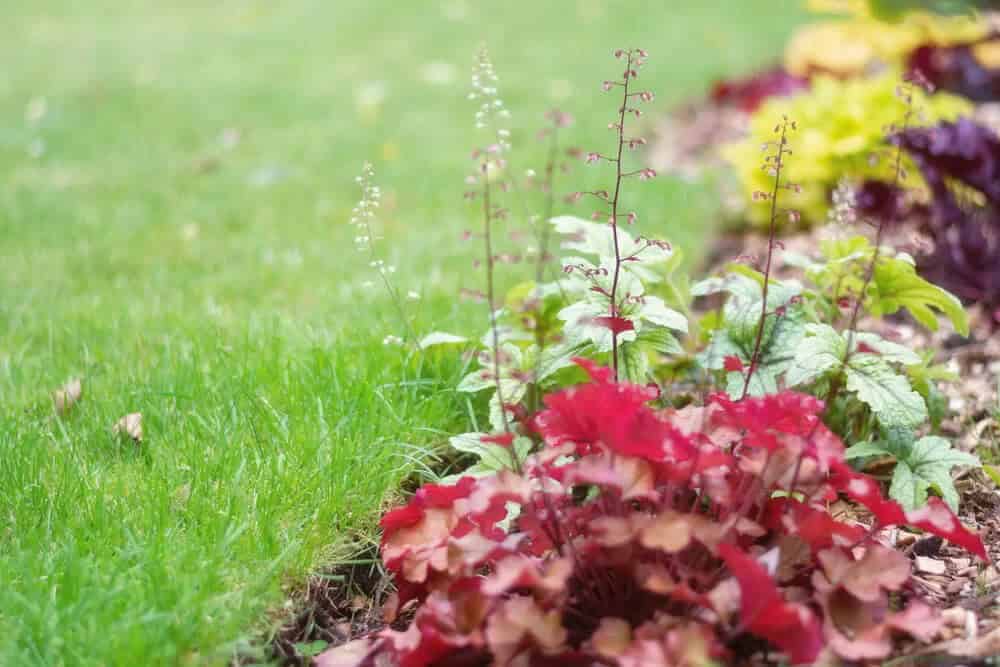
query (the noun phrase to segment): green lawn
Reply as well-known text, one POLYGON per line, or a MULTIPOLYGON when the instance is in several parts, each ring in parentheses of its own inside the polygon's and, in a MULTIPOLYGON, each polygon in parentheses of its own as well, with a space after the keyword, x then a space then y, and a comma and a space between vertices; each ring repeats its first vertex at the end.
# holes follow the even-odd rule
MULTIPOLYGON (((346 552, 359 534, 372 534, 376 509, 444 434, 463 427, 464 403, 448 390, 461 370, 457 359, 411 360, 381 339, 400 330, 385 296, 365 285, 373 277, 355 250, 347 219, 356 196, 353 179, 364 159, 374 160, 385 195, 386 246, 401 285, 423 297, 410 303, 417 328, 479 332, 484 307, 456 299, 460 286, 478 287, 471 248, 458 241, 470 213, 461 198, 467 153, 475 142, 466 80, 479 42, 490 44, 513 121, 516 163, 534 166, 544 153, 532 138, 543 111, 555 104, 577 116, 572 141, 588 148, 606 148, 612 102, 600 96, 599 81, 620 74, 609 53, 616 46, 645 46, 653 58, 643 76, 661 108, 701 91, 717 74, 742 72, 773 57, 800 14, 773 0, 681 0, 660 3, 443 0, 430 1, 310 2, 99 0, 4 2, 0 109, 0 665, 117 665, 222 664, 260 636, 289 587, 346 552), (84 377, 84 399, 65 420, 54 418, 48 393, 73 376, 84 377), (111 437, 110 425, 131 410, 144 413, 146 439, 139 449, 111 437)), ((642 231, 679 241, 697 254, 717 201, 712 189, 660 179, 636 189, 629 204, 642 212, 642 231)))

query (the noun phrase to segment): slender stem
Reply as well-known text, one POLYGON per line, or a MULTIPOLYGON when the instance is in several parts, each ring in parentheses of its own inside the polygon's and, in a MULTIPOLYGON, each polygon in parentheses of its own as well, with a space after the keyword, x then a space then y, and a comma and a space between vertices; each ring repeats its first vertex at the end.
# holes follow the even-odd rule
MULTIPOLYGON (((537 290, 545 280, 546 270, 550 264, 548 249, 551 236, 550 221, 554 212, 554 191, 555 171, 558 155, 558 122, 553 122, 549 142, 549 153, 545 168, 542 187, 546 195, 541 228, 538 237, 538 253, 535 270, 535 285, 537 290)), ((539 380, 546 341, 546 332, 542 324, 542 301, 539 297, 535 309, 534 333, 536 348, 536 358, 533 371, 533 390, 529 399, 529 412, 533 413, 539 407, 540 393, 539 380)))
POLYGON ((617 150, 617 156, 614 161, 616 166, 616 178, 614 192, 611 203, 611 221, 615 260, 610 297, 610 317, 612 321, 612 366, 615 380, 619 380, 619 352, 617 327, 613 322, 618 315, 617 294, 622 263, 619 241, 617 219, 619 199, 623 177, 622 164, 623 149, 625 144, 624 129, 625 116, 629 98, 629 84, 632 67, 632 55, 630 51, 627 56, 627 62, 624 80, 622 85, 623 93, 617 130, 618 143, 617 150))
POLYGON ((548 245, 551 237, 550 222, 554 212, 554 177, 558 154, 558 123, 553 123, 549 147, 549 154, 545 169, 543 184, 546 194, 545 204, 541 231, 539 235, 539 241, 538 260, 536 264, 536 284, 540 285, 544 281, 546 270, 549 264, 548 257, 548 245))
POLYGON ((364 220, 365 230, 369 239, 368 243, 370 263, 378 267, 378 272, 386 290, 390 296, 396 310, 405 329, 405 334, 409 342, 416 344, 417 340, 416 335, 412 328, 401 300, 399 292, 389 279, 385 267, 381 262, 376 252, 374 244, 375 238, 373 229, 367 216, 364 220))
MULTIPOLYGON (((854 341, 862 307, 864 302, 866 293, 874 278, 874 274, 881 257, 882 243, 887 221, 880 217, 877 222, 872 258, 866 268, 864 281, 853 306, 847 329, 846 349, 841 364, 840 371, 831 383, 831 387, 825 400, 826 409, 829 410, 842 388, 843 378, 848 364, 853 353, 854 341)), ((897 192, 902 183, 903 175, 902 158, 903 152, 902 142, 897 145, 894 163, 893 192, 897 192)), ((908 128, 913 115, 913 111, 911 98, 907 97, 907 110, 904 114, 901 132, 908 128)))
POLYGON ((748 395, 751 379, 759 364, 763 337, 767 316, 769 282, 775 245, 778 209, 777 203, 783 165, 783 158, 786 148, 788 121, 782 122, 780 138, 774 164, 774 181, 770 199, 769 233, 767 254, 762 292, 762 298, 761 311, 752 355, 740 399, 742 400, 748 395))
MULTIPOLYGON (((504 431, 509 433, 510 429, 502 389, 500 370, 500 351, 499 334, 496 311, 494 277, 495 269, 495 258, 493 249, 492 226, 491 191, 489 177, 489 162, 487 157, 482 163, 483 193, 484 248, 486 256, 486 295, 489 312, 492 348, 494 381, 496 386, 497 397, 500 407, 504 431)), ((512 459, 517 459, 512 446, 512 459)))

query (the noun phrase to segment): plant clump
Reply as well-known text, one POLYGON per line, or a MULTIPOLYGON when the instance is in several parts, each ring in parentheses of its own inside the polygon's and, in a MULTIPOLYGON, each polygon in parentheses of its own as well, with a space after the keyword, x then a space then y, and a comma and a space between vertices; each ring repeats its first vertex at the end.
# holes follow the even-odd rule
POLYGON ((530 425, 544 444, 515 471, 506 470, 480 478, 464 477, 452 486, 425 485, 407 505, 383 517, 382 558, 399 586, 389 618, 416 608, 406 630, 385 630, 367 640, 367 651, 356 664, 365 666, 386 655, 397 665, 606 665, 702 664, 727 660, 750 645, 771 646, 796 664, 810 664, 828 654, 856 661, 887 657, 895 634, 932 638, 941 622, 930 608, 915 599, 899 607, 899 593, 906 597, 909 559, 878 541, 879 529, 905 523, 946 538, 984 558, 984 547, 939 500, 909 513, 883 497, 876 482, 845 465, 843 444, 821 423, 822 401, 793 391, 739 401, 715 393, 704 406, 667 411, 650 407, 658 393, 644 386, 614 381, 612 371, 579 359, 591 381, 548 396, 530 425), (832 517, 826 503, 840 492, 871 509, 876 520, 870 527, 832 517))

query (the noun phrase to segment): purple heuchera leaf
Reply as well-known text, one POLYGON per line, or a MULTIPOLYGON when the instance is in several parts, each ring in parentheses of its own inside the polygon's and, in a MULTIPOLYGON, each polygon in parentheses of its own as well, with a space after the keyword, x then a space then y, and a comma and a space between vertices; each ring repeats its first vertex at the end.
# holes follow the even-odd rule
POLYGON ((976 102, 987 102, 1000 100, 1000 70, 986 67, 975 57, 972 48, 975 44, 962 44, 951 46, 924 45, 918 48, 911 54, 908 65, 910 70, 918 71, 937 88, 962 96, 976 102))
POLYGON ((915 160, 934 197, 924 214, 924 229, 934 239, 934 250, 918 258, 919 269, 924 276, 950 290, 966 301, 981 303, 992 312, 995 323, 1000 325, 1000 200, 1000 138, 990 129, 964 118, 954 122, 945 122, 933 127, 908 129, 892 138, 915 160), (971 205, 960 200, 950 184, 961 184, 978 191, 985 197, 986 206, 971 205))
POLYGON ((856 190, 854 196, 854 203, 857 214, 863 219, 870 219, 890 223, 902 217, 904 205, 903 192, 899 187, 878 180, 866 180, 856 190))
POLYGON ((992 130, 967 118, 961 118, 955 122, 944 122, 932 127, 912 128, 896 135, 892 140, 903 147, 916 163, 930 186, 936 198, 949 196, 946 179, 955 179, 983 193, 993 206, 1000 205, 1000 140, 992 130))

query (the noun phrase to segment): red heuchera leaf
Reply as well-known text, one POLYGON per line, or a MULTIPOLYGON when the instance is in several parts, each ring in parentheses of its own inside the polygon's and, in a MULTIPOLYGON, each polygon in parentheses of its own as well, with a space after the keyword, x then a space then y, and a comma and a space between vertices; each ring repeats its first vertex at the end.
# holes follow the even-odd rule
POLYGON ((764 101, 771 97, 791 95, 809 89, 809 80, 789 74, 782 67, 777 67, 740 79, 723 80, 716 83, 710 97, 715 103, 735 106, 748 113, 755 111, 764 101))
POLYGON ((878 484, 874 479, 854 471, 845 463, 836 465, 835 474, 830 478, 833 486, 851 498, 867 507, 881 526, 908 524, 944 538, 984 560, 988 560, 988 556, 980 537, 966 529, 955 515, 939 498, 931 497, 926 506, 907 513, 894 501, 888 500, 884 497, 878 484))
POLYGON ((738 357, 734 355, 729 355, 724 357, 724 370, 731 372, 742 372, 744 369, 743 361, 738 357))
MULTIPOLYGON (((910 522, 984 556, 982 545, 938 500, 910 515, 883 497, 876 482, 845 465, 842 443, 819 422, 822 402, 792 392, 735 402, 719 395, 702 407, 657 411, 648 404, 656 393, 646 387, 614 382, 610 370, 580 360, 592 381, 545 397, 545 407, 533 423, 545 443, 518 468, 448 485, 426 485, 406 507, 385 516, 382 560, 395 578, 397 595, 386 616, 400 621, 397 611, 416 608, 406 630, 382 630, 354 665, 370 667, 383 658, 405 667, 433 664, 445 667, 474 664, 571 666, 730 663, 738 636, 749 633, 785 652, 792 662, 812 662, 825 647, 847 658, 883 655, 895 631, 929 639, 937 621, 915 606, 893 615, 887 596, 907 583, 909 563, 902 555, 873 543, 867 529, 835 520, 822 505, 839 491, 870 507, 879 526, 910 522)), ((350 665, 355 652, 340 652, 337 664, 350 665)))
POLYGON ((749 397, 739 401, 734 401, 725 394, 719 393, 714 394, 708 399, 712 403, 716 403, 724 408, 720 421, 737 428, 746 429, 763 434, 770 432, 807 436, 813 434, 817 427, 824 405, 819 399, 808 395, 790 391, 759 397, 749 397))
POLYGON ((655 461, 663 460, 667 453, 667 444, 680 435, 645 405, 656 396, 655 392, 644 386, 612 382, 609 375, 599 374, 593 383, 574 387, 545 397, 544 401, 547 409, 535 417, 533 424, 548 445, 557 445, 568 442, 575 444, 580 455, 591 451, 600 443, 619 453, 639 456, 655 461))
POLYGON ((906 632, 925 641, 931 639, 940 626, 940 619, 930 609, 918 602, 911 602, 905 611, 893 614, 890 610, 888 592, 899 590, 910 577, 910 562, 902 553, 873 543, 864 549, 864 555, 859 559, 847 550, 831 549, 818 555, 823 569, 814 572, 812 579, 824 611, 824 629, 831 647, 842 657, 852 660, 876 660, 887 657, 891 651, 891 634, 893 630, 906 632))
POLYGON ((925 506, 912 511, 906 514, 906 522, 913 526, 939 536, 968 551, 985 561, 989 561, 989 557, 981 538, 964 527, 959 520, 941 499, 936 497, 931 497, 925 506))
POLYGON ((814 554, 834 546, 849 547, 861 542, 867 533, 861 526, 853 526, 833 519, 827 511, 815 508, 793 499, 783 498, 774 498, 769 501, 765 518, 765 525, 772 530, 797 536, 809 545, 814 554))
POLYGON ((815 615, 804 606, 786 602, 782 597, 774 581, 761 564, 730 543, 719 546, 719 553, 738 582, 740 587, 741 621, 750 632, 770 641, 787 653, 790 660, 797 664, 813 663, 824 646, 820 624, 815 615))
POLYGON ((475 483, 475 477, 463 477, 455 485, 443 485, 427 484, 420 488, 407 506, 387 513, 382 519, 380 524, 385 534, 390 534, 400 528, 412 525, 418 522, 426 508, 450 508, 457 499, 466 497, 470 494, 475 483))
POLYGON ((833 473, 830 480, 834 488, 843 493, 853 500, 865 506, 874 516, 880 526, 890 526, 905 523, 906 519, 904 512, 899 504, 884 497, 877 481, 866 475, 857 472, 844 462, 838 462, 833 468, 833 473))
POLYGON ((634 330, 634 323, 628 319, 620 317, 615 317, 606 316, 602 317, 596 317, 591 320, 596 325, 609 329, 612 333, 617 334, 634 330))
POLYGON ((509 432, 492 435, 485 435, 481 437, 481 442, 495 444, 505 447, 510 447, 515 439, 514 433, 509 432))

